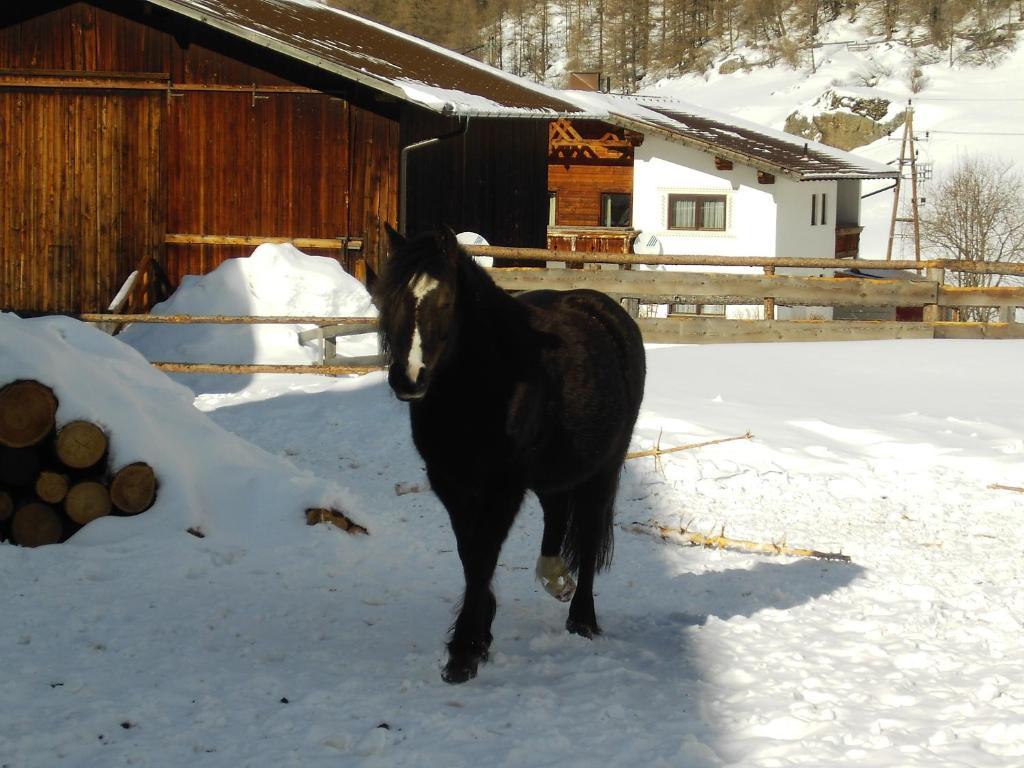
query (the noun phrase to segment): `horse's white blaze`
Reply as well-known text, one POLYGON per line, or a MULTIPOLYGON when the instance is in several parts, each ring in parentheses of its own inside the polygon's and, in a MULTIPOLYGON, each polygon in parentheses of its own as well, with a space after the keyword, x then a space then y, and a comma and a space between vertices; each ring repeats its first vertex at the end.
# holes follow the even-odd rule
POLYGON ((438 280, 425 274, 417 276, 410 284, 410 289, 415 300, 415 318, 410 349, 407 359, 407 374, 410 381, 415 383, 421 370, 424 366, 421 333, 420 335, 418 308, 423 299, 439 286, 438 280))

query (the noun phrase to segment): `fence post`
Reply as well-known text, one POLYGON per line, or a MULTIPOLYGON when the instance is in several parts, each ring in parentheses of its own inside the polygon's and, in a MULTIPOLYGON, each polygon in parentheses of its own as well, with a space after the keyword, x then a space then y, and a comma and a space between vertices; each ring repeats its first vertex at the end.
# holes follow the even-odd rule
POLYGON ((945 269, 940 267, 929 267, 926 271, 926 279, 936 284, 936 304, 925 305, 923 309, 923 320, 926 322, 937 322, 943 319, 941 307, 938 304, 938 294, 939 290, 944 283, 945 273, 945 269))
POLYGON ((621 299, 620 303, 623 307, 633 319, 639 319, 639 308, 640 302, 639 298, 627 298, 629 297, 621 299))
MULTIPOLYGON (((774 297, 765 297, 763 302, 764 310, 764 315, 766 320, 775 320, 775 301, 774 297)), ((765 276, 775 276, 775 265, 765 265, 763 269, 765 276)))

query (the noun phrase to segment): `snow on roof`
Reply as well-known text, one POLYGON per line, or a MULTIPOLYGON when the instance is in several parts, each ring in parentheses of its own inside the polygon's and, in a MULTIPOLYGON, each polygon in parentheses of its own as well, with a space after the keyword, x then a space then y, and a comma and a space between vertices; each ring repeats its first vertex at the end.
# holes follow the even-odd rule
POLYGON ((347 12, 309 0, 145 0, 150 3, 191 18, 215 28, 422 107, 445 114, 471 116, 542 117, 579 114, 581 108, 555 90, 531 82, 430 43, 347 12))
POLYGON ((896 178, 898 171, 886 165, 816 142, 676 99, 642 95, 630 96, 577 91, 567 92, 584 109, 599 111, 603 108, 608 114, 607 121, 638 131, 654 131, 672 140, 720 153, 727 157, 735 156, 755 167, 773 173, 783 173, 802 180, 863 179, 896 178))
POLYGON ((267 48, 438 113, 451 115, 547 118, 559 116, 600 119, 641 131, 656 131, 671 139, 736 156, 765 171, 786 173, 801 180, 894 178, 898 173, 887 166, 820 144, 681 101, 650 96, 626 96, 554 89, 529 81, 415 37, 314 0, 144 0, 267 48))

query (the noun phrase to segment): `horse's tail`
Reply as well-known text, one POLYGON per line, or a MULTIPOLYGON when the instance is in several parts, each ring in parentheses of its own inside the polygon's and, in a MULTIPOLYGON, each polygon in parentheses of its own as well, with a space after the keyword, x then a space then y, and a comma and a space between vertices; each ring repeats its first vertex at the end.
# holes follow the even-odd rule
POLYGON ((600 571, 611 565, 614 548, 614 503, 618 488, 621 466, 620 462, 602 470, 573 493, 570 502, 568 522, 561 553, 563 560, 571 573, 578 573, 581 562, 586 553, 593 552, 595 559, 595 570, 600 571))

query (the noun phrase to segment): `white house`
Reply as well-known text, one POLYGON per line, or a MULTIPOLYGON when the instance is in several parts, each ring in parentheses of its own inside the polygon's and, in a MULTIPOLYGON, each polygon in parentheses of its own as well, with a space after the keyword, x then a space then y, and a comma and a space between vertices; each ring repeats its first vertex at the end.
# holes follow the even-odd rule
MULTIPOLYGON (((861 182, 898 176, 896 169, 828 146, 679 101, 574 91, 571 96, 593 112, 604 110, 609 123, 643 135, 643 142, 634 148, 632 214, 632 227, 639 232, 634 248, 637 252, 677 255, 745 256, 827 258, 857 256, 860 227, 861 182)), ((828 316, 828 309, 780 307, 778 317, 828 316)), ((729 308, 728 316, 742 316, 749 308, 729 308)), ((712 312, 727 312, 725 307, 714 307, 712 312)))

